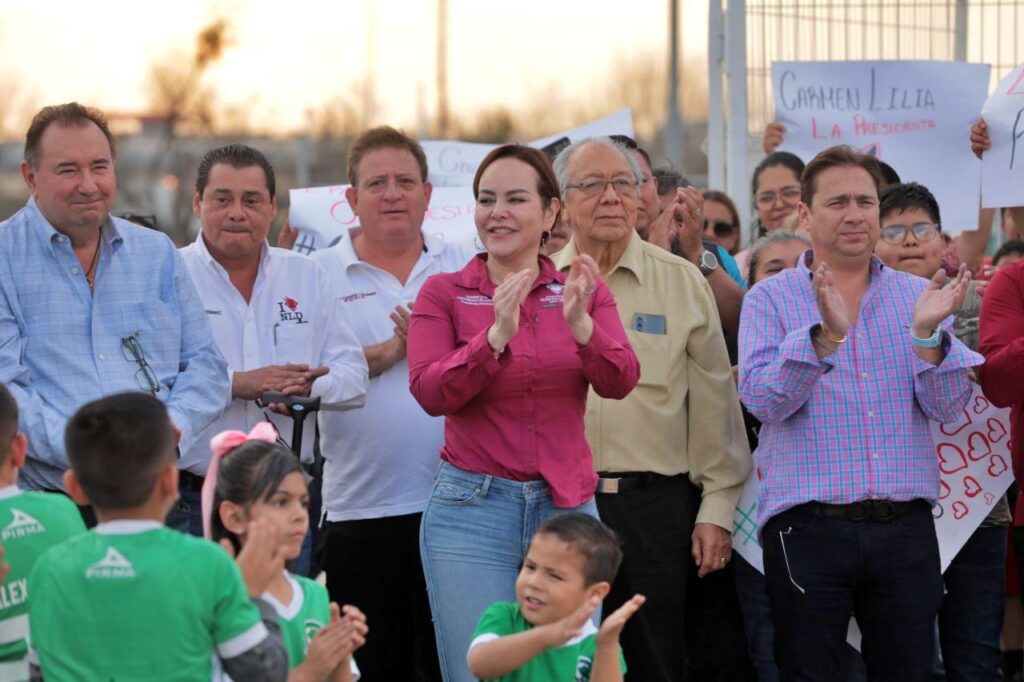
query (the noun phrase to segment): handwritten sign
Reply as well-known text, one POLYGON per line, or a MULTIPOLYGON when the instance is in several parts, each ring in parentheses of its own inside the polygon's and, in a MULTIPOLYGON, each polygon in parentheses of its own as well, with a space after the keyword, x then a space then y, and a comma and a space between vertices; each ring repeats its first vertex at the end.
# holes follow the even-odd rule
POLYGON ((421 143, 427 158, 429 171, 428 179, 435 187, 470 187, 479 164, 496 145, 472 143, 468 142, 427 140, 421 143))
POLYGON ((1024 63, 1008 73, 1000 82, 983 107, 981 113, 987 126, 992 146, 984 154, 982 160, 982 206, 988 208, 1024 206, 1024 63))
MULTIPOLYGON (((944 572, 954 557, 1003 495, 1013 480, 1010 451, 1009 409, 993 407, 976 385, 970 402, 957 421, 947 424, 930 424, 940 470, 940 494, 933 509, 941 559, 941 568, 944 572)), ((755 454, 755 468, 744 487, 734 517, 733 546, 745 559, 763 573, 763 558, 757 535, 757 516, 760 473, 755 454)))
POLYGON ((808 163, 817 153, 833 145, 847 144, 879 158, 893 167, 904 182, 915 181, 929 187, 940 203, 944 231, 952 234, 977 229, 978 199, 981 183, 981 164, 969 150, 969 131, 986 99, 990 65, 955 62, 915 61, 850 61, 846 62, 775 62, 772 67, 776 119, 788 128, 781 150, 791 151, 808 163))
POLYGON ((568 138, 571 143, 591 136, 606 136, 618 134, 635 137, 631 109, 624 108, 609 115, 591 122, 582 126, 542 138, 529 143, 533 147, 542 148, 563 138, 568 138))
MULTIPOLYGON (((293 249, 308 254, 316 250, 333 246, 345 231, 358 226, 359 222, 345 196, 349 184, 324 187, 294 189, 290 191, 290 206, 289 219, 292 226, 301 231, 293 249)), ((474 220, 475 204, 470 187, 440 187, 434 189, 424 218, 423 231, 445 241, 457 243, 475 243, 478 249, 482 248, 477 241, 477 234, 474 220)))

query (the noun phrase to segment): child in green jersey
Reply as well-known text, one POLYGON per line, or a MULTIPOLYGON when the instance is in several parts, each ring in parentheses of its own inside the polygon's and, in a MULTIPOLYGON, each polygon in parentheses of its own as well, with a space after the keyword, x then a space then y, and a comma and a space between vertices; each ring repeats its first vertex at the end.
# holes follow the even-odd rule
POLYGON ((591 619, 610 587, 621 561, 621 552, 613 532, 598 520, 581 513, 567 512, 545 522, 533 537, 516 584, 517 603, 495 603, 485 611, 474 633, 468 655, 469 668, 478 678, 503 682, 600 682, 621 681, 625 666, 618 639, 625 623, 643 605, 644 597, 637 595, 604 620, 599 630, 591 619))
MULTIPOLYGON (((270 423, 261 423, 248 435, 235 431, 224 432, 212 440, 213 455, 203 490, 204 516, 212 539, 242 552, 249 543, 248 526, 253 520, 268 521, 280 530, 282 555, 289 561, 298 557, 309 525, 309 492, 298 459, 291 451, 275 442, 275 433, 270 423)), ((351 682, 360 676, 351 654, 364 643, 367 630, 364 614, 351 605, 341 609, 329 600, 325 587, 304 577, 293 575, 282 567, 268 584, 262 598, 276 609, 292 669, 288 677, 289 682, 312 681, 351 682)))
POLYGON ((271 577, 283 566, 278 532, 267 522, 254 522, 246 531, 251 540, 235 561, 218 545, 166 528, 162 523, 177 498, 178 485, 173 426, 163 403, 149 394, 127 393, 101 398, 80 408, 67 423, 65 444, 71 467, 63 479, 69 494, 81 504, 92 504, 100 522, 91 532, 82 533, 47 551, 37 562, 29 578, 32 658, 48 682, 67 680, 210 680, 215 655, 235 680, 283 680, 287 673, 287 656, 273 608, 259 599, 271 577))
POLYGON ((13 681, 29 679, 28 647, 27 638, 29 633, 28 576, 39 556, 50 547, 86 530, 77 507, 70 499, 61 495, 36 492, 22 492, 17 485, 18 473, 26 458, 28 438, 18 431, 19 411, 15 400, 7 388, 0 382, 0 538, 8 566, 8 575, 0 580, 0 680, 13 681))

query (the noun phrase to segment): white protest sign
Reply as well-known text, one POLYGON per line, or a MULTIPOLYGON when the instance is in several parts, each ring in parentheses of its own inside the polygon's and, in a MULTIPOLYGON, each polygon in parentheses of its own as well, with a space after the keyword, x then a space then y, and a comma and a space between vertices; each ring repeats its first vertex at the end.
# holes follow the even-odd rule
POLYGON ((591 122, 582 126, 542 138, 529 143, 532 147, 541 148, 566 137, 572 142, 588 137, 597 136, 606 136, 620 134, 635 138, 631 109, 625 108, 604 117, 591 122))
POLYGON ((420 143, 427 157, 429 173, 427 179, 436 187, 470 187, 480 162, 496 145, 454 141, 427 140, 420 143))
POLYGON ((840 62, 774 62, 771 68, 775 102, 775 118, 787 127, 782 150, 792 152, 808 163, 817 153, 833 145, 845 144, 872 154, 893 167, 904 182, 913 181, 928 186, 940 204, 944 232, 952 234, 977 229, 981 166, 969 149, 969 132, 986 98, 990 65, 956 62, 916 61, 848 61, 840 62))
MULTIPOLYGON (((940 470, 940 494, 933 511, 940 552, 941 568, 944 572, 949 564, 1012 483, 1009 425, 1009 409, 993 407, 975 384, 969 404, 957 421, 947 424, 930 423, 940 470)), ((760 471, 755 456, 755 466, 742 492, 734 517, 733 548, 763 573, 763 558, 757 535, 757 520, 760 471)))
MULTIPOLYGON (((294 189, 290 191, 290 201, 289 220, 292 227, 301 230, 293 249, 306 254, 334 245, 345 231, 359 225, 358 217, 353 213, 344 194, 349 185, 294 189)), ((475 204, 470 187, 440 187, 433 190, 423 224, 423 231, 445 241, 456 243, 472 243, 481 248, 476 241, 477 234, 474 220, 475 204)))
POLYGON ((1024 63, 1008 73, 1001 81, 983 106, 981 114, 987 125, 991 146, 982 156, 982 206, 986 208, 1024 206, 1024 63))

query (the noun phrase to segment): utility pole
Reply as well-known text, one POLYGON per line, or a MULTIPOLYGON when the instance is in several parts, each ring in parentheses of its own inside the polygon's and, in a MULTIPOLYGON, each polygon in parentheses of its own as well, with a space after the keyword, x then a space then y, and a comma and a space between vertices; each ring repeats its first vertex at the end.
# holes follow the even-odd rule
POLYGON ((667 158, 671 164, 681 172, 685 172, 682 151, 683 135, 682 122, 679 101, 680 96, 679 87, 679 5, 678 0, 669 0, 669 75, 666 122, 664 135, 667 158))
POLYGON ((447 0, 437 0, 437 53, 436 58, 437 78, 438 136, 442 139, 448 138, 449 124, 447 70, 448 25, 447 16, 447 0))

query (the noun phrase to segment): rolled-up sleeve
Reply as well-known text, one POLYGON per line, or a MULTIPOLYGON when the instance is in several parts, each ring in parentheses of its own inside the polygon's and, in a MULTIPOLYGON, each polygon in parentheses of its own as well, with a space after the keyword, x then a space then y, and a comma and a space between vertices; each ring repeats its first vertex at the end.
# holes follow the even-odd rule
POLYGON ((593 333, 587 345, 579 347, 578 352, 583 364, 583 373, 597 394, 604 398, 623 399, 638 384, 640 372, 639 362, 626 336, 613 295, 608 287, 602 281, 594 291, 590 313, 593 321, 593 333))
POLYGON ((984 362, 984 357, 970 350, 952 334, 950 320, 942 332, 946 353, 938 367, 915 357, 914 368, 914 394, 919 407, 928 419, 940 423, 948 423, 956 420, 966 406, 972 393, 970 378, 967 370, 984 362))
POLYGON ((707 323, 692 330, 686 346, 687 378, 689 388, 688 435, 687 451, 690 463, 690 479, 703 488, 702 501, 696 522, 714 524, 731 532, 736 504, 751 469, 751 457, 736 389, 718 315, 709 286, 702 281, 704 295, 693 297, 707 323))

